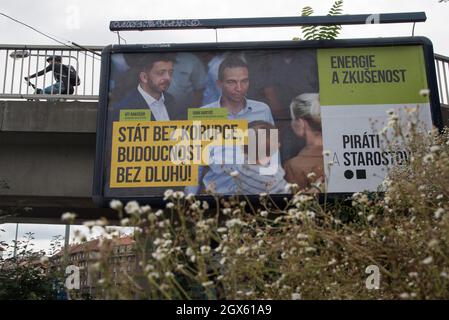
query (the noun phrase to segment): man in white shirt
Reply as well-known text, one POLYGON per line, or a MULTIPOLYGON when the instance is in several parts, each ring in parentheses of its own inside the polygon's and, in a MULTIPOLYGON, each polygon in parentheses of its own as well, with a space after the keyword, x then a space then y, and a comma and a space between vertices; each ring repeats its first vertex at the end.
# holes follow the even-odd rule
MULTIPOLYGON (((238 56, 227 56, 220 65, 218 72, 218 77, 217 84, 221 90, 221 95, 219 99, 201 108, 226 108, 228 113, 228 119, 236 120, 259 121, 263 121, 274 126, 274 122, 270 107, 265 103, 246 98, 250 83, 250 77, 247 64, 238 56)), ((209 150, 209 156, 214 159, 207 169, 205 166, 199 168, 198 182, 200 180, 200 185, 188 187, 184 190, 188 193, 198 194, 202 189, 202 183, 206 189, 216 193, 227 194, 234 194, 236 185, 235 182, 226 170, 226 165, 233 164, 237 164, 242 155, 236 147, 216 146, 209 150), (233 152, 226 153, 225 148, 234 148, 233 152), (227 154, 231 155, 232 159, 223 159, 227 154), (211 188, 212 185, 217 186, 217 188, 211 188), (218 160, 216 164, 214 160, 218 160)), ((278 160, 278 155, 274 155, 275 160, 278 160)))
POLYGON ((176 109, 172 96, 166 92, 171 84, 174 68, 175 55, 164 53, 151 53, 143 56, 140 65, 141 69, 138 75, 139 82, 136 88, 130 92, 120 101, 112 107, 112 121, 118 121, 121 109, 149 109, 151 112, 151 121, 162 121, 186 119, 186 115, 176 109))
MULTIPOLYGON (((142 109, 151 111, 151 121, 183 120, 187 119, 187 112, 183 113, 176 109, 174 98, 167 91, 171 83, 174 67, 175 55, 167 53, 150 53, 143 54, 139 64, 140 70, 137 75, 138 83, 122 100, 110 107, 108 117, 111 124, 107 131, 107 136, 106 140, 109 145, 106 152, 106 158, 110 159, 111 155, 112 133, 112 121, 120 121, 120 110, 127 109, 142 109)), ((133 188, 131 192, 129 188, 110 188, 109 185, 110 172, 109 161, 106 161, 106 165, 105 190, 112 196, 149 196, 162 195, 167 188, 165 187, 149 187, 133 188)), ((182 187, 170 189, 181 190, 182 187)))

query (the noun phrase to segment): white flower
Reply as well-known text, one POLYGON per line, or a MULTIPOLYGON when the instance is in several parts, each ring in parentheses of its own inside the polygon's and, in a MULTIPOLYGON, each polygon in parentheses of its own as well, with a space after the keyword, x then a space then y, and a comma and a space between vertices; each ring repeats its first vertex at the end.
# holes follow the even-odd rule
POLYGON ((186 251, 186 255, 188 256, 192 256, 194 253, 192 249, 193 248, 188 247, 186 251))
POLYGON ((217 229, 218 234, 219 233, 223 233, 227 232, 227 228, 223 227, 221 227, 217 229))
POLYGON ((168 231, 167 233, 165 233, 162 235, 164 239, 171 239, 171 235, 168 231))
POLYGON ((438 194, 440 195, 437 195, 436 199, 439 200, 443 199, 444 195, 443 197, 443 194, 438 194))
POLYGON ((227 259, 225 258, 223 258, 219 261, 220 265, 224 265, 226 263, 227 259))
POLYGON ((249 296, 253 295, 253 291, 248 291, 244 294, 247 296, 249 296))
POLYGON ((298 184, 294 183, 295 184, 287 183, 284 189, 285 189, 286 192, 291 192, 293 190, 298 189, 298 184))
POLYGON ((186 196, 186 200, 191 201, 193 201, 195 197, 195 195, 196 194, 190 193, 186 196))
POLYGON ((122 226, 126 226, 129 225, 130 221, 129 218, 125 218, 121 220, 121 224, 122 226))
POLYGON ((262 193, 261 192, 259 196, 263 198, 263 197, 267 197, 269 195, 265 192, 262 193))
POLYGON ((416 272, 410 272, 409 275, 409 277, 414 278, 418 277, 418 273, 416 272))
POLYGON ((369 222, 373 220, 375 216, 373 215, 375 214, 371 214, 367 217, 367 221, 369 222))
POLYGON ((146 214, 150 212, 151 210, 151 206, 147 205, 141 207, 141 212, 142 214, 146 214))
POLYGON ((440 147, 435 145, 433 146, 431 146, 430 149, 431 152, 434 153, 440 150, 440 147))
POLYGON ((176 267, 177 270, 183 270, 184 269, 184 265, 182 264, 178 264, 176 267))
POLYGON ((184 192, 180 191, 177 191, 173 193, 173 198, 177 199, 181 199, 184 198, 185 195, 184 192))
POLYGON ((208 202, 204 201, 202 202, 202 206, 204 210, 208 210, 209 209, 209 205, 208 202))
POLYGON ((209 230, 209 226, 205 220, 201 220, 197 222, 196 227, 201 230, 205 230, 205 231, 209 230))
POLYGON ((153 242, 154 245, 157 246, 158 246, 164 242, 164 240, 160 238, 156 238, 153 242))
POLYGON ((48 257, 44 255, 44 257, 43 255, 40 259, 40 263, 43 264, 47 264, 49 262, 49 258, 48 257))
POLYGON ((266 211, 261 211, 260 214, 262 217, 267 217, 268 216, 268 212, 266 211))
POLYGON ((121 201, 117 200, 112 200, 110 203, 110 208, 112 208, 114 210, 118 211, 122 209, 123 207, 123 205, 121 201))
POLYGON ((227 208, 223 209, 223 214, 225 215, 229 215, 230 214, 232 210, 230 208, 227 208))
POLYGON ((307 178, 311 180, 314 180, 316 178, 316 174, 313 172, 309 172, 311 173, 307 174, 307 178))
POLYGON ((308 239, 308 235, 302 233, 298 233, 297 235, 297 239, 303 240, 308 239))
POLYGON ((306 213, 307 217, 310 217, 308 218, 314 219, 316 214, 314 213, 316 212, 308 211, 306 213))
POLYGON ((231 172, 230 175, 232 177, 237 177, 239 174, 239 172, 235 170, 231 172))
POLYGON ((428 89, 421 89, 419 92, 419 94, 423 97, 428 97, 430 94, 430 90, 428 89))
POLYGON ((443 208, 439 208, 435 211, 434 215, 435 219, 439 219, 441 216, 445 211, 443 208))
POLYGON ((205 255, 206 254, 210 253, 211 249, 211 247, 209 246, 201 246, 200 248, 201 254, 205 255))
POLYGON ((98 226, 103 227, 107 225, 108 223, 106 219, 102 218, 103 219, 99 219, 95 221, 95 225, 98 226))
POLYGON ((422 261, 422 265, 423 264, 427 265, 433 262, 433 258, 434 257, 430 256, 426 258, 422 261))
POLYGON ((241 247, 236 250, 236 254, 238 255, 242 255, 246 253, 249 249, 247 246, 243 246, 241 247))
POLYGON ((430 162, 434 159, 432 154, 428 154, 423 157, 423 162, 426 164, 430 162))
POLYGON ((213 281, 206 281, 208 282, 203 282, 202 285, 204 287, 208 287, 213 285, 213 281))
POLYGON ((62 213, 61 219, 62 221, 67 222, 73 222, 73 221, 76 217, 77 215, 75 213, 67 212, 63 214, 62 213))
POLYGON ((300 194, 302 195, 295 195, 293 199, 293 204, 295 205, 299 203, 307 203, 309 201, 313 200, 313 197, 300 194))
POLYGON ((227 221, 226 222, 226 227, 229 228, 233 228, 235 226, 244 226, 248 225, 246 223, 241 221, 240 219, 236 218, 235 219, 231 219, 227 221))
POLYGON ((291 298, 293 300, 301 300, 301 296, 300 293, 292 293, 291 298))
POLYGON ((166 208, 170 209, 174 207, 174 203, 170 202, 166 204, 166 208))
POLYGON ((397 121, 392 119, 388 121, 387 126, 390 127, 395 127, 395 126, 397 123, 397 121))
POLYGON ((148 278, 150 279, 154 278, 158 279, 159 277, 159 273, 157 272, 152 272, 148 274, 148 278))
POLYGON ((168 271, 166 273, 165 271, 165 276, 168 278, 174 278, 174 274, 172 272, 168 271))
POLYGON ((172 189, 167 189, 164 193, 164 200, 166 200, 171 197, 172 197, 174 192, 173 191, 172 189))
POLYGON ((335 258, 334 258, 328 262, 329 267, 330 266, 336 264, 337 262, 335 258))
POLYGON ((145 273, 147 273, 155 269, 153 265, 149 264, 147 265, 146 265, 144 269, 145 273))
POLYGON ((139 204, 138 205, 137 201, 129 201, 125 207, 125 211, 129 214, 136 214, 141 212, 139 204))
POLYGON ((399 116, 398 115, 393 113, 390 117, 390 121, 393 121, 391 122, 396 123, 397 120, 399 120, 399 116))
POLYGON ((165 240, 163 244, 163 247, 170 247, 172 245, 173 241, 169 239, 167 240, 165 240))
POLYGON ((407 299, 411 296, 407 293, 403 293, 398 296, 402 299, 407 299))
POLYGON ((94 227, 96 225, 95 221, 85 221, 83 224, 85 227, 90 228, 94 227))
POLYGON ((155 215, 158 217, 159 217, 163 215, 163 210, 159 209, 160 210, 156 211, 155 215))
POLYGON ((306 253, 312 252, 316 252, 316 248, 312 247, 306 247, 305 250, 306 253))
POLYGON ((157 260, 159 261, 163 260, 166 256, 167 255, 163 252, 157 251, 153 253, 152 252, 152 257, 157 260))

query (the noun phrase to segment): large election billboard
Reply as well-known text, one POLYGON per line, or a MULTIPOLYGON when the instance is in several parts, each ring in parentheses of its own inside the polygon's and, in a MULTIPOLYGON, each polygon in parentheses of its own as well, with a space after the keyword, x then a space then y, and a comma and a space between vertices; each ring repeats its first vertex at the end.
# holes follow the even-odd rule
POLYGON ((166 189, 181 190, 204 198, 214 194, 228 195, 241 194, 255 197, 264 192, 276 197, 284 197, 292 183, 309 192, 341 194, 367 190, 377 192, 390 167, 406 164, 411 154, 400 146, 393 150, 387 148, 383 129, 393 114, 400 115, 414 107, 425 131, 442 125, 433 61, 433 48, 426 38, 390 38, 328 41, 294 41, 288 42, 155 45, 116 45, 107 47, 103 53, 95 171, 93 197, 100 206, 112 199, 139 199, 145 202, 160 202, 166 189), (429 95, 419 93, 430 89, 429 95))

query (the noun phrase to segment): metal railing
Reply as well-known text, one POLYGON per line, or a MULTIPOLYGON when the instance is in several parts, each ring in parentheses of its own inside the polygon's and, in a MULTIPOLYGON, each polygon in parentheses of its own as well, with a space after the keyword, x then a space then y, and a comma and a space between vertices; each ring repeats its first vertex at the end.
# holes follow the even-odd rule
MULTIPOLYGON (((0 45, 0 99, 36 99, 61 98, 73 100, 98 100, 99 92, 99 85, 101 61, 100 57, 92 52, 100 53, 103 47, 97 46, 89 46, 85 47, 87 50, 79 48, 72 49, 64 46, 17 45, 0 45), (45 88, 53 85, 55 81, 51 71, 39 77, 32 78, 28 83, 23 79, 47 67, 47 58, 54 56, 62 56, 62 63, 68 66, 73 66, 81 80, 80 85, 74 87, 74 94, 63 94, 61 91, 48 94, 37 94, 35 88, 45 88)), ((449 107, 449 85, 448 81, 449 71, 449 57, 437 54, 435 54, 435 59, 438 85, 441 105, 449 107)))
POLYGON ((15 45, 0 45, 0 99, 46 99, 59 98, 73 100, 98 100, 101 61, 100 56, 93 52, 100 53, 103 47, 95 46, 88 46, 83 49, 73 48, 69 48, 65 46, 15 45), (56 80, 53 75, 54 69, 60 67, 59 74, 62 70, 62 65, 52 65, 52 70, 38 77, 37 76, 26 82, 25 77, 35 74, 49 66, 47 59, 55 56, 62 56, 62 64, 68 67, 67 78, 70 78, 70 67, 74 68, 81 83, 77 86, 73 86, 73 93, 63 92, 61 86, 55 86, 56 80), (48 88, 46 93, 42 93, 43 88, 48 88))
POLYGON ((440 101, 442 105, 449 107, 449 85, 448 81, 449 71, 449 57, 443 56, 444 55, 435 54, 435 58, 437 78, 438 85, 439 89, 440 101))

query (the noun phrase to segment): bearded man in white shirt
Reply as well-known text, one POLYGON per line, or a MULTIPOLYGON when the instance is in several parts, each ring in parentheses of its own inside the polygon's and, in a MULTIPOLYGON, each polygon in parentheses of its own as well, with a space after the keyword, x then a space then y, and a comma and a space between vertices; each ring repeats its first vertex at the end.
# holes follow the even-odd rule
POLYGON ((149 109, 151 112, 151 121, 181 120, 187 118, 186 112, 179 112, 182 110, 176 110, 174 100, 172 96, 166 92, 171 84, 174 69, 175 55, 168 53, 153 53, 144 55, 141 60, 140 67, 141 68, 138 74, 138 85, 121 100, 113 106, 111 111, 112 121, 119 120, 120 109, 149 109))

